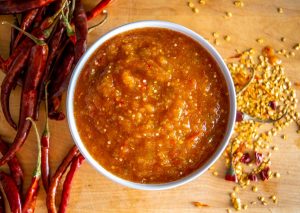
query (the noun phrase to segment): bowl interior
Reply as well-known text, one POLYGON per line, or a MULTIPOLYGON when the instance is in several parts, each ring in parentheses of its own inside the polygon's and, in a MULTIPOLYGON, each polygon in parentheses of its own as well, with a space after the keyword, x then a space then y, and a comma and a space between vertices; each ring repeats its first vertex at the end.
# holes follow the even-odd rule
POLYGON ((67 95, 67 118, 71 134, 80 151, 90 164, 98 171, 110 179, 125 186, 137 189, 148 190, 159 190, 172 188, 186 183, 196 178, 206 171, 220 156, 223 152, 227 145, 234 126, 236 111, 236 101, 234 85, 229 70, 218 52, 202 37, 193 31, 180 25, 163 21, 141 21, 138 22, 127 24, 117 28, 107 33, 97 40, 86 52, 82 57, 75 68, 71 77, 67 95), (229 94, 230 108, 228 123, 225 136, 212 156, 200 167, 195 171, 187 176, 183 177, 183 178, 172 182, 159 184, 143 184, 127 181, 111 173, 102 167, 89 153, 80 138, 75 121, 73 104, 74 96, 77 80, 87 61, 98 48, 98 47, 111 38, 121 33, 135 29, 142 28, 146 28, 151 27, 164 28, 179 32, 191 38, 196 41, 210 53, 217 63, 221 70, 226 82, 229 94))

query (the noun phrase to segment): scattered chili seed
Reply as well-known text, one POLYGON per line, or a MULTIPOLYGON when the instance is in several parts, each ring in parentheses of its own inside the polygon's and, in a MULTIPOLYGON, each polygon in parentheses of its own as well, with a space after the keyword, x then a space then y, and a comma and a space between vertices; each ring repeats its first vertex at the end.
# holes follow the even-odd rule
POLYGON ((204 0, 199 0, 199 4, 205 5, 206 3, 206 1, 204 0))
POLYGON ((230 41, 231 39, 232 38, 228 35, 225 35, 224 38, 225 41, 230 41))
POLYGON ((214 171, 213 174, 214 176, 218 176, 218 172, 216 171, 214 171))
POLYGON ((219 37, 219 33, 215 32, 212 33, 212 34, 214 38, 218 38, 219 37))
POLYGON ((199 9, 197 8, 193 8, 193 12, 195 13, 199 13, 199 9))
POLYGON ((275 179, 276 178, 280 178, 280 173, 276 172, 274 174, 275 179))
POLYGON ((253 186, 252 189, 253 192, 257 192, 258 191, 258 187, 257 186, 253 186))
POLYGON ((233 197, 232 199, 232 203, 234 208, 239 211, 240 209, 241 211, 241 202, 240 198, 233 197))
POLYGON ((232 13, 227 11, 226 13, 225 11, 226 17, 231 18, 232 17, 232 13))
POLYGON ((259 38, 255 40, 260 44, 264 43, 264 40, 262 38, 259 38))
POLYGON ((216 38, 214 41, 214 44, 218 46, 219 44, 220 46, 220 43, 216 38))
POLYGON ((194 4, 193 3, 189 1, 188 4, 188 5, 190 8, 194 8, 194 4))
POLYGON ((239 0, 235 1, 234 0, 234 5, 237 7, 243 7, 244 6, 244 2, 239 0))
POLYGON ((266 201, 264 200, 266 199, 262 196, 258 196, 258 200, 262 202, 266 201))
POLYGON ((282 42, 285 42, 286 40, 285 36, 284 38, 283 36, 281 39, 282 42))
POLYGON ((294 57, 296 55, 295 52, 291 51, 289 53, 290 56, 294 57))
POLYGON ((243 204, 242 208, 245 210, 247 210, 248 206, 247 204, 243 204))
POLYGON ((300 43, 298 43, 294 45, 293 49, 298 50, 300 49, 300 43))
POLYGON ((283 13, 283 8, 279 7, 280 8, 277 8, 278 13, 283 13))
POLYGON ((235 192, 231 192, 233 193, 230 193, 230 197, 232 198, 236 197, 236 193, 235 192))
POLYGON ((238 186, 234 186, 233 190, 236 192, 240 191, 239 190, 239 187, 238 186))

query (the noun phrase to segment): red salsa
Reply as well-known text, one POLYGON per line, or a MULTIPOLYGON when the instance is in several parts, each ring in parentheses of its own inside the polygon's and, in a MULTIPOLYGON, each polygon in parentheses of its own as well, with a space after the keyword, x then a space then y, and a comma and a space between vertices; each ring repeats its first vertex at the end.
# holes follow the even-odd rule
POLYGON ((163 183, 177 180, 188 175, 205 163, 215 151, 225 134, 229 115, 229 97, 225 80, 217 64, 212 57, 202 46, 192 39, 180 33, 166 29, 152 28, 144 28, 123 33, 112 38, 99 47, 89 59, 79 77, 75 92, 74 110, 77 128, 84 144, 95 160, 110 172, 120 177, 134 182, 145 183, 163 183))

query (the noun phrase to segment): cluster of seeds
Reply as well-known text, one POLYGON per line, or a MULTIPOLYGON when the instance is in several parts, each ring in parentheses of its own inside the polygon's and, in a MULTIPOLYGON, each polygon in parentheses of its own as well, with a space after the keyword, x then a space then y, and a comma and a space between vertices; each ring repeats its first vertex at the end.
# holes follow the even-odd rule
MULTIPOLYGON (((199 10, 192 1, 188 1, 187 4, 189 8, 191 8, 194 13, 199 13, 199 10)), ((197 2, 201 5, 205 5, 206 3, 206 1, 204 0, 200 0, 197 2)))
MULTIPOLYGON (((271 178, 280 178, 280 173, 271 171, 271 151, 277 151, 278 147, 272 144, 272 136, 276 136, 279 131, 286 127, 293 121, 300 122, 300 114, 295 111, 298 100, 296 98, 296 93, 291 83, 284 73, 284 69, 279 58, 275 55, 275 51, 270 47, 265 47, 258 56, 253 49, 248 50, 238 54, 231 58, 232 62, 227 64, 233 78, 237 92, 247 85, 246 89, 238 95, 237 100, 238 111, 245 113, 256 119, 244 120, 236 123, 235 130, 225 154, 227 166, 234 168, 236 178, 241 188, 245 188, 251 184, 253 193, 258 191, 258 187, 252 185, 260 179, 265 181, 271 178), (263 122, 256 122, 258 120, 263 122)), ((235 192, 231 193, 231 199, 233 207, 237 210, 243 209, 241 202, 236 193, 236 188, 233 188, 235 192)), ((260 196, 258 199, 262 205, 269 205, 265 198, 260 196)), ((276 205, 278 201, 275 195, 271 195, 270 198, 276 205)), ((281 138, 286 139, 285 134, 281 138)))

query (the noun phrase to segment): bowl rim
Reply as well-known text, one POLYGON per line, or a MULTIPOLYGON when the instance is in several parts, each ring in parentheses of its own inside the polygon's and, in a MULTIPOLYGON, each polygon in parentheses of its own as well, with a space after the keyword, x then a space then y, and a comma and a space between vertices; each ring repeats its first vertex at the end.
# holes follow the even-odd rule
POLYGON ((211 167, 221 155, 227 146, 234 127, 236 112, 236 98, 234 84, 229 71, 224 61, 218 52, 210 43, 197 33, 181 25, 174 23, 165 21, 153 20, 146 20, 144 21, 139 21, 125 24, 115 28, 106 33, 99 38, 91 45, 78 62, 72 74, 68 88, 66 102, 66 108, 68 125, 73 139, 79 150, 89 163, 94 168, 103 175, 115 182, 131 188, 143 190, 159 190, 170 189, 187 183, 197 178, 211 167), (193 39, 209 52, 209 53, 214 59, 218 65, 225 79, 229 95, 230 110, 226 133, 223 138, 218 147, 210 158, 199 168, 190 174, 178 180, 166 183, 156 184, 145 184, 133 182, 124 179, 113 174, 100 165, 89 153, 82 142, 76 125, 73 104, 74 94, 78 78, 87 61, 94 52, 105 42, 111 38, 121 33, 140 28, 163 28, 179 32, 193 39))

